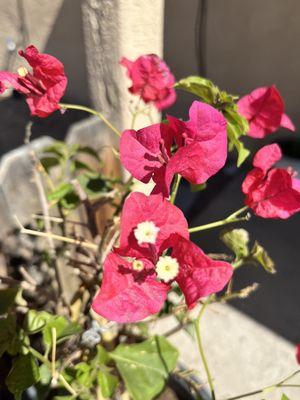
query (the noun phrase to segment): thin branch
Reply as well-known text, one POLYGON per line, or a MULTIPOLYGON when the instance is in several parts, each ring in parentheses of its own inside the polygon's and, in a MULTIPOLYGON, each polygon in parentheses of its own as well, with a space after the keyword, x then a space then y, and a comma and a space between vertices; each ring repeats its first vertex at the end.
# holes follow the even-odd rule
POLYGON ((17 217, 18 216, 14 216, 15 219, 20 229, 20 233, 35 236, 47 238, 50 234, 53 240, 55 240, 72 244, 96 250, 98 249, 98 246, 94 243, 83 240, 75 239, 51 233, 41 232, 25 228, 17 217))

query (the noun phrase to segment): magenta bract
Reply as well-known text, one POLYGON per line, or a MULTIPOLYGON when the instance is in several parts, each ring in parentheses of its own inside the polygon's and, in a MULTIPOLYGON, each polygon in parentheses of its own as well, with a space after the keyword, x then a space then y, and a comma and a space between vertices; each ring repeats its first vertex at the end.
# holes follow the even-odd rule
POLYGON ((55 111, 60 108, 59 102, 65 91, 67 83, 67 79, 64 72, 64 68, 62 63, 54 57, 50 55, 41 53, 32 45, 23 50, 18 53, 25 58, 32 68, 32 72, 28 72, 25 68, 22 68, 22 73, 20 74, 3 71, 0 72, 0 93, 2 93, 10 86, 20 93, 25 95, 27 103, 33 116, 46 117, 55 111))
POLYGON ((156 55, 152 54, 139 56, 135 61, 131 61, 124 57, 121 59, 120 64, 124 66, 127 70, 127 76, 132 80, 132 85, 128 90, 135 95, 139 95, 145 103, 153 103, 157 109, 162 110, 172 105, 176 99, 176 93, 173 87, 175 79, 165 62, 156 55))
POLYGON ((137 179, 147 184, 152 177, 156 184, 153 193, 161 193, 167 198, 169 194, 171 182, 176 172, 194 184, 201 184, 216 173, 224 166, 227 156, 227 142, 226 121, 222 114, 211 106, 195 100, 189 110, 190 119, 186 123, 174 117, 168 116, 169 124, 154 124, 138 131, 128 130, 123 132, 120 142, 120 150, 121 160, 126 169, 137 179), (171 151, 171 145, 176 143, 177 149, 172 155, 171 151))
POLYGON ((284 112, 285 106, 282 98, 279 92, 275 86, 268 87, 261 87, 256 89, 249 94, 241 98, 238 103, 238 112, 242 115, 249 121, 249 130, 247 135, 256 138, 263 138, 267 135, 275 132, 278 128, 283 127, 292 131, 295 131, 295 127, 289 117, 284 112))
POLYGON ((277 218, 286 219, 300 210, 300 181, 294 177, 294 173, 290 169, 272 168, 275 163, 281 159, 281 150, 277 144, 271 144, 264 147, 258 151, 254 158, 253 162, 254 168, 247 175, 242 185, 243 192, 246 196, 245 203, 253 210, 255 214, 264 218, 277 218))

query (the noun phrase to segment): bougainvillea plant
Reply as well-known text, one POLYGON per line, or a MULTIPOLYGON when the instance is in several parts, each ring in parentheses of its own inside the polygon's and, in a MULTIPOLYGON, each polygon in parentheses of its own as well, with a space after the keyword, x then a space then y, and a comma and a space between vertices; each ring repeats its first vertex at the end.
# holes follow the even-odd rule
MULTIPOLYGON (((79 109, 98 116, 119 139, 119 149, 111 149, 111 155, 130 175, 125 179, 121 173, 106 174, 104 155, 91 147, 54 141, 40 153, 30 152, 34 176, 41 202, 41 213, 35 215, 31 226, 25 228, 15 215, 20 232, 43 241, 44 247, 35 254, 35 268, 40 267, 39 275, 32 274, 32 268, 22 268, 1 279, 0 296, 0 365, 4 372, 0 385, 0 396, 22 398, 23 392, 35 399, 86 400, 120 399, 149 400, 156 398, 164 389, 172 373, 196 399, 207 398, 208 391, 212 400, 219 398, 215 390, 200 332, 201 316, 211 303, 246 297, 255 290, 255 284, 235 292, 232 278, 238 279, 238 270, 245 264, 261 265, 267 272, 275 273, 274 263, 262 246, 257 242, 250 248, 248 231, 234 224, 247 223, 252 213, 263 218, 289 218, 300 210, 300 181, 292 169, 276 167, 282 156, 280 147, 274 143, 262 147, 253 157, 253 167, 246 175, 240 187, 246 198, 243 205, 224 219, 190 228, 183 212, 175 202, 183 178, 191 185, 192 190, 205 190, 206 183, 223 168, 230 152, 237 150, 237 166, 242 165, 251 154, 242 141, 243 136, 263 138, 281 127, 294 131, 295 127, 284 111, 284 102, 275 86, 259 88, 240 99, 221 90, 210 81, 201 77, 191 76, 177 82, 165 62, 153 54, 140 56, 134 62, 122 57, 120 64, 127 69, 127 77, 131 80, 130 92, 137 102, 132 117, 132 125, 119 131, 98 111, 79 105, 59 103, 66 89, 67 81, 62 63, 53 56, 40 53, 33 45, 18 53, 33 67, 31 72, 22 66, 17 73, 0 71, 0 93, 10 87, 24 95, 33 116, 45 117, 58 110, 79 109), (178 367, 178 351, 166 338, 179 330, 192 328, 206 374, 199 384, 190 372, 178 367), (186 122, 169 114, 160 122, 151 122, 135 130, 136 116, 147 108, 166 109, 176 101, 176 89, 188 91, 196 97, 188 110, 189 118, 186 122), (229 254, 205 253, 194 241, 190 234, 225 226, 220 238, 227 247, 229 254), (163 335, 152 335, 152 322, 175 317, 179 326, 163 335), (140 182, 138 192, 133 188, 140 182)), ((282 387, 298 370, 271 388, 282 387)), ((251 393, 231 397, 235 399, 248 397, 251 393)), ((263 393, 268 388, 259 389, 254 393, 263 393)), ((26 138, 28 144, 30 134, 27 129, 26 138)), ((299 362, 299 344, 296 356, 299 362)))

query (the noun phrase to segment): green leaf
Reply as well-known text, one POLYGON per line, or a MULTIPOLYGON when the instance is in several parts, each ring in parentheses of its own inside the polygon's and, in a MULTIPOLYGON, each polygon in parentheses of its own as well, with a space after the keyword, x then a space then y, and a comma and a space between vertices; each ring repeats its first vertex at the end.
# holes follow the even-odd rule
POLYGON ((207 183, 203 183, 201 184, 190 184, 191 192, 196 192, 205 190, 207 186, 207 183))
POLYGON ((226 246, 231 250, 232 250, 238 260, 246 257, 249 255, 249 250, 248 246, 250 238, 249 237, 249 233, 244 229, 233 229, 221 234, 221 239, 226 246))
POLYGON ((80 362, 75 366, 76 374, 76 380, 83 386, 89 388, 91 388, 93 385, 94 378, 95 378, 91 372, 91 365, 88 364, 84 362, 80 362))
POLYGON ((272 274, 276 273, 275 265, 273 261, 264 248, 256 241, 251 251, 251 259, 263 267, 268 273, 272 273, 272 274))
POLYGON ((42 165, 47 172, 49 172, 50 169, 58 165, 60 165, 60 161, 57 157, 51 156, 45 156, 41 158, 40 161, 42 165))
POLYGON ((52 375, 50 369, 44 364, 42 364, 39 368, 40 378, 40 382, 41 384, 46 386, 50 384, 52 377, 52 375))
POLYGON ((20 344, 17 333, 16 322, 14 316, 10 315, 9 315, 5 318, 1 318, 0 321, 0 358, 5 351, 12 355, 16 355, 19 352, 20 348, 20 344))
POLYGON ((97 345, 97 354, 95 358, 95 361, 100 364, 104 364, 103 365, 107 364, 110 359, 109 354, 102 345, 97 345))
POLYGON ((238 114, 236 106, 232 106, 225 109, 224 111, 224 115, 227 120, 227 132, 229 143, 229 150, 235 148, 238 154, 237 166, 239 167, 246 159, 249 156, 250 152, 239 139, 239 138, 247 133, 249 127, 246 119, 239 114, 238 114))
POLYGON ((197 96, 207 103, 212 104, 216 103, 220 93, 219 89, 209 80, 198 76, 190 76, 175 83, 174 87, 196 95, 197 96))
POLYGON ((110 355, 115 361, 118 369, 130 394, 134 400, 151 400, 162 390, 170 372, 172 371, 176 364, 178 356, 178 351, 162 336, 156 336, 141 343, 129 345, 120 344, 110 355))
POLYGON ((108 372, 100 370, 97 375, 98 386, 99 385, 100 386, 102 395, 105 398, 110 398, 113 394, 118 383, 118 381, 117 377, 113 375, 108 372))
POLYGON ((50 145, 43 148, 43 153, 51 153, 55 154, 58 158, 65 158, 65 157, 67 153, 68 152, 66 143, 62 141, 59 141, 57 140, 50 145))
POLYGON ((53 316, 47 312, 43 311, 30 310, 27 314, 26 318, 25 329, 26 330, 28 334, 34 334, 42 330, 43 328, 46 324, 53 316))
POLYGON ((65 197, 67 194, 73 191, 74 191, 73 186, 69 183, 63 183, 56 189, 47 195, 49 201, 58 201, 65 197))
POLYGON ((101 160, 98 153, 92 148, 88 146, 81 146, 83 147, 79 147, 77 150, 78 153, 82 153, 87 154, 93 157, 98 161, 101 162, 101 160))
POLYGON ((2 315, 8 312, 10 308, 14 303, 16 297, 19 290, 19 288, 10 288, 6 289, 0 290, 0 315, 2 315))
POLYGON ((16 400, 21 400, 21 397, 24 390, 38 382, 40 378, 39 369, 35 359, 30 353, 26 355, 21 355, 13 361, 12 368, 7 377, 5 382, 10 392, 14 394, 16 400))
POLYGON ((85 163, 81 161, 77 160, 72 160, 70 166, 70 171, 73 172, 79 171, 82 170, 86 170, 91 172, 93 171, 88 164, 85 163))
POLYGON ((73 186, 69 183, 63 183, 54 191, 53 191, 47 195, 49 201, 60 202, 60 203, 64 208, 68 209, 72 209, 76 208, 79 203, 79 198, 77 194, 75 192, 73 186))
POLYGON ((49 320, 43 329, 43 339, 45 344, 49 349, 52 345, 52 331, 51 333, 52 328, 56 328, 57 343, 67 339, 71 336, 75 334, 80 333, 82 329, 80 325, 74 322, 69 322, 65 317, 61 316, 56 316, 49 320))
POLYGON ((281 400, 291 400, 286 396, 288 395, 282 394, 281 400))
POLYGON ((77 177, 78 180, 83 190, 85 191, 89 198, 93 199, 98 197, 102 195, 104 193, 106 193, 112 189, 109 181, 106 180, 101 174, 94 172, 87 172, 89 173, 82 174, 77 177))

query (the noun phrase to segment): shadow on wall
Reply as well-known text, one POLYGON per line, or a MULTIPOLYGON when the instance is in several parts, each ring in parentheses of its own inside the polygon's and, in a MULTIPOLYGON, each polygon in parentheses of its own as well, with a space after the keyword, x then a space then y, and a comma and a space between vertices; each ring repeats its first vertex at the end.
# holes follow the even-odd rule
MULTIPOLYGON (((191 0, 184 2, 180 0, 165 0, 165 38, 164 42, 165 58, 177 79, 190 75, 199 74, 204 67, 198 64, 199 54, 196 44, 205 39, 204 65, 208 77, 225 90, 242 95, 259 86, 276 84, 286 101, 286 110, 298 129, 298 134, 289 133, 284 130, 269 136, 268 141, 289 139, 291 148, 296 149, 300 123, 299 117, 300 57, 297 51, 300 28, 298 18, 300 11, 300 0, 264 0, 225 0, 191 0), (198 38, 199 32, 203 31, 200 12, 204 2, 206 2, 205 38, 198 38)), ((274 259, 278 271, 276 275, 269 276, 264 271, 250 266, 241 269, 235 282, 235 287, 243 287, 255 281, 260 282, 261 288, 248 299, 231 303, 258 321, 293 342, 300 342, 300 329, 299 306, 300 299, 299 284, 300 274, 299 261, 299 233, 300 213, 286 221, 266 220, 254 217, 245 227, 269 252, 274 259)), ((221 173, 210 179, 206 191, 191 194, 188 186, 181 192, 178 201, 178 206, 187 207, 190 223, 195 226, 222 219, 242 206, 243 199, 240 186, 249 165, 245 165, 237 172, 234 164, 228 164, 221 173)), ((196 234, 192 238, 207 252, 226 250, 218 238, 218 229, 196 234)), ((167 112, 186 119, 188 109, 194 97, 178 91, 178 102, 167 112)), ((266 141, 245 138, 249 148, 261 147, 266 141)), ((299 158, 299 154, 285 154, 295 158, 290 160, 300 172, 299 158)))
MULTIPOLYGON (((68 85, 64 100, 67 102, 72 102, 80 104, 89 105, 89 95, 83 32, 81 9, 81 0, 64 0, 50 34, 45 47, 44 52, 53 55, 62 61, 65 67, 65 71, 68 78, 68 85)), ((0 101, 0 156, 10 150, 23 144, 26 124, 30 119, 29 111, 27 106, 23 97, 15 94, 11 97, 0 101)), ((61 116, 58 111, 46 119, 33 118, 33 139, 43 135, 48 135, 58 139, 63 139, 70 125, 79 120, 88 116, 82 112, 70 111, 61 116)))
MULTIPOLYGON (((223 89, 242 95, 259 86, 276 84, 286 101, 286 109, 299 130, 300 123, 299 102, 300 73, 300 61, 299 52, 294 50, 299 47, 300 27, 299 23, 300 5, 299 0, 243 0, 228 0, 224 1, 214 0, 165 0, 165 9, 164 57, 174 73, 177 79, 194 74, 200 74, 205 69, 208 78, 212 80, 223 89), (199 53, 202 49, 202 57, 204 65, 199 65, 199 53), (206 9, 205 15, 201 19, 201 12, 206 9)), ((192 99, 180 93, 179 100, 170 111, 183 118, 192 99)))

